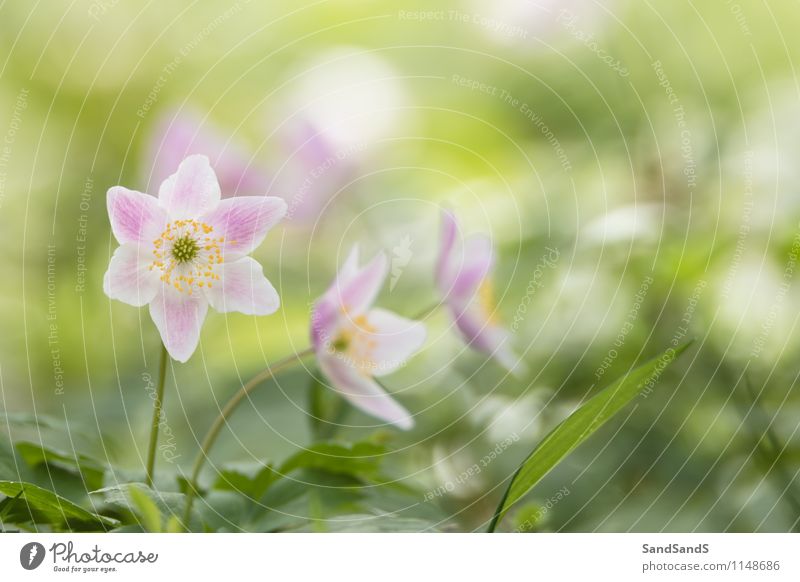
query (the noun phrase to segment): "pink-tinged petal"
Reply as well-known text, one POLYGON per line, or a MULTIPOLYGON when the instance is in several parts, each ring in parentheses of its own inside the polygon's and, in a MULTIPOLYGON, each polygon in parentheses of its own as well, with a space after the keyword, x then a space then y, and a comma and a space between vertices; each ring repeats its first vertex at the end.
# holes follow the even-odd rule
POLYGON ((124 244, 116 249, 104 277, 103 286, 104 291, 107 296, 133 306, 140 307, 152 301, 161 285, 159 275, 149 268, 153 258, 151 252, 135 244, 124 244))
POLYGON ((490 273, 494 263, 494 255, 491 240, 483 235, 473 235, 464 239, 460 236, 458 223, 452 211, 444 210, 442 214, 442 231, 440 249, 435 275, 437 286, 445 301, 464 302, 471 298, 485 277, 490 273))
POLYGON ((341 317, 341 311, 336 303, 324 296, 315 303, 311 317, 311 327, 310 332, 312 344, 316 352, 327 349, 336 334, 341 317))
POLYGON ((331 142, 311 124, 304 120, 296 122, 290 121, 280 130, 285 152, 291 154, 277 177, 276 191, 287 193, 286 199, 290 208, 287 217, 296 222, 312 222, 317 220, 334 194, 342 195, 341 189, 353 178, 358 155, 348 150, 348 155, 342 155, 342 151, 337 151, 331 142))
POLYGON ((425 325, 420 322, 407 319, 389 311, 377 308, 370 311, 367 315, 368 324, 376 331, 370 333, 370 340, 375 343, 370 353, 373 366, 372 374, 377 377, 388 375, 405 364, 410 357, 421 348, 425 341, 427 335, 425 325))
POLYGON ((523 378, 528 374, 529 370, 527 365, 516 353, 510 346, 510 339, 498 344, 497 349, 493 352, 492 356, 503 368, 507 369, 510 373, 519 378, 523 378))
POLYGON ((355 243, 345 261, 340 268, 334 280, 333 284, 327 290, 324 297, 328 299, 331 303, 335 303, 341 307, 340 302, 340 295, 342 290, 348 287, 350 283, 360 272, 359 265, 360 249, 357 243, 355 243))
POLYGON ((277 292, 264 275, 262 267, 258 262, 249 257, 244 257, 232 262, 226 262, 220 265, 220 280, 215 282, 212 287, 204 286, 204 291, 211 307, 220 312, 229 312, 234 311, 243 313, 247 315, 268 315, 274 313, 280 307, 280 302, 277 292))
POLYGON ((456 245, 458 234, 458 225, 455 216, 448 210, 442 210, 442 228, 440 250, 436 268, 436 282, 439 289, 443 295, 447 295, 453 284, 455 274, 454 264, 456 245))
POLYGON ((340 301, 338 290, 347 284, 359 271, 358 265, 359 261, 359 248, 356 243, 351 250, 347 258, 337 274, 333 284, 328 290, 315 304, 312 312, 311 323, 311 338, 313 346, 317 350, 327 346, 335 335, 342 321, 345 317, 343 307, 340 301))
POLYGON ((159 184, 168 178, 175 170, 183 159, 192 154, 202 154, 208 156, 215 171, 224 197, 240 194, 261 194, 267 191, 269 180, 265 173, 253 165, 252 158, 242 146, 225 136, 224 132, 198 115, 191 112, 171 112, 161 118, 157 124, 149 147, 152 171, 151 183, 159 184))
POLYGON ((142 243, 151 244, 164 230, 167 220, 166 212, 159 206, 159 202, 155 197, 119 186, 109 188, 107 195, 107 207, 113 234, 120 244, 133 243, 142 243))
POLYGON ((493 358, 505 368, 516 375, 524 375, 527 369, 526 365, 513 351, 511 347, 511 337, 508 331, 490 320, 483 307, 474 301, 464 306, 451 305, 452 314, 456 325, 466 343, 472 348, 493 358))
POLYGON ((192 155, 182 161, 176 173, 172 175, 163 182, 159 190, 159 202, 172 219, 184 219, 195 218, 211 211, 217 207, 221 197, 220 188, 214 171, 211 167, 208 158, 203 155, 192 155))
POLYGON ((186 362, 194 352, 199 342, 201 328, 208 310, 208 302, 202 293, 189 294, 184 292, 180 292, 167 285, 161 285, 154 299, 150 304, 150 314, 161 336, 162 341, 171 357, 180 362, 186 362))
POLYGON ((211 236, 216 237, 224 237, 223 249, 223 255, 226 261, 234 260, 251 252, 260 245, 271 228, 277 224, 286 215, 287 207, 286 202, 277 197, 257 196, 244 196, 223 200, 212 211, 202 216, 200 220, 213 228, 211 236))
POLYGON ((338 276, 336 281, 326 294, 327 299, 352 316, 363 313, 371 307, 382 287, 388 274, 388 262, 384 253, 380 252, 366 265, 342 281, 338 276))
POLYGON ((306 169, 314 169, 323 166, 330 160, 337 159, 339 153, 322 132, 318 131, 316 127, 305 118, 293 123, 290 121, 283 133, 283 139, 286 143, 286 150, 293 152, 294 157, 299 158, 306 169))
POLYGON ((492 320, 492 314, 479 295, 479 290, 491 272, 496 259, 490 238, 480 235, 473 235, 461 241, 455 216, 450 211, 442 211, 442 235, 439 259, 436 268, 436 280, 439 290, 451 311, 456 325, 467 344, 473 348, 492 357, 512 373, 524 374, 526 368, 524 363, 516 356, 510 346, 510 334, 492 320))
POLYGON ((457 273, 452 281, 452 285, 445 295, 447 301, 464 302, 472 298, 491 271, 494 264, 494 256, 492 244, 489 238, 482 235, 472 235, 463 242, 463 249, 459 257, 455 258, 457 273))
POLYGON ((408 411, 399 404, 380 386, 373 379, 347 363, 345 355, 322 352, 318 352, 318 360, 321 370, 333 387, 337 391, 356 407, 377 418, 405 430, 412 428, 414 423, 412 418, 408 411))
POLYGON ((358 273, 359 260, 360 254, 360 249, 357 243, 353 245, 353 246, 348 256, 339 271, 338 276, 338 282, 343 283, 349 280, 358 273))

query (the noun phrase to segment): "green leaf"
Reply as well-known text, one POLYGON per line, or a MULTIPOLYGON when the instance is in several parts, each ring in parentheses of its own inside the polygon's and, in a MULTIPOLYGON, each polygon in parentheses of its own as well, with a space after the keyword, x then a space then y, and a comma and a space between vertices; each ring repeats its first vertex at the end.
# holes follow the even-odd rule
POLYGON ((276 481, 279 477, 272 465, 260 463, 255 464, 229 465, 222 469, 214 484, 213 489, 221 491, 231 491, 239 493, 253 499, 259 499, 271 484, 276 481))
POLYGON ((183 533, 184 531, 183 527, 180 522, 180 521, 177 517, 173 515, 168 518, 165 530, 166 530, 166 533, 183 533))
POLYGON ((146 519, 153 521, 151 516, 142 515, 141 498, 140 494, 146 496, 156 508, 160 516, 159 521, 159 529, 164 520, 171 516, 182 517, 185 504, 185 495, 177 492, 166 492, 152 489, 142 483, 126 483, 120 485, 108 487, 91 492, 91 496, 101 497, 105 503, 116 507, 129 514, 121 516, 126 523, 141 523, 147 528, 147 523, 142 523, 146 519), (135 517, 131 521, 131 513, 135 517))
POLYGON ((358 504, 363 498, 363 481, 351 475, 334 473, 324 470, 307 468, 298 470, 290 479, 282 479, 269 488, 260 502, 260 509, 244 525, 245 529, 259 532, 295 530, 309 523, 312 512, 310 506, 312 496, 316 496, 314 514, 317 519, 323 519, 340 513, 353 513, 361 509, 358 504))
POLYGON ((157 505, 143 489, 136 487, 132 487, 127 490, 131 500, 135 508, 136 513, 140 518, 145 531, 155 533, 160 533, 162 528, 162 520, 160 511, 157 505))
POLYGON ((199 513, 203 526, 202 531, 225 532, 237 532, 243 529, 249 511, 253 503, 241 495, 230 491, 212 490, 204 496, 197 499, 193 507, 199 513))
POLYGON ((552 469, 605 423, 638 395, 644 388, 653 385, 664 371, 692 342, 689 342, 675 349, 670 348, 659 356, 634 369, 601 391, 585 403, 547 435, 521 465, 513 477, 501 501, 487 530, 492 533, 509 508, 522 498, 552 469))
MULTIPOLYGON (((41 429, 66 430, 66 426, 63 420, 59 418, 44 414, 18 413, 0 413, 0 418, 2 418, 2 424, 10 424, 20 426, 32 426, 41 429)), ((73 428, 72 422, 70 428, 73 428)))
POLYGON ((16 448, 24 461, 31 467, 35 467, 45 464, 58 468, 81 477, 87 490, 94 490, 102 487, 105 468, 101 463, 84 455, 79 454, 75 456, 46 447, 38 443, 24 441, 16 443, 16 448))
POLYGON ((342 533, 427 533, 441 532, 439 525, 434 522, 422 519, 399 517, 391 515, 347 514, 337 516, 325 522, 326 531, 342 533))
POLYGON ((68 500, 50 491, 30 483, 17 481, 0 481, 0 494, 8 497, 1 503, 5 521, 12 523, 27 523, 46 524, 51 526, 55 529, 90 530, 104 530, 118 526, 117 521, 88 511, 68 500))
POLYGON ((382 459, 387 451, 386 447, 370 442, 361 442, 351 445, 324 442, 315 444, 289 458, 279 469, 279 473, 284 475, 296 469, 314 469, 326 471, 330 473, 350 475, 369 478, 374 478, 378 476, 382 459))
POLYGON ((18 464, 15 458, 14 451, 4 441, 0 441, 0 477, 4 478, 16 476, 18 472, 18 464))

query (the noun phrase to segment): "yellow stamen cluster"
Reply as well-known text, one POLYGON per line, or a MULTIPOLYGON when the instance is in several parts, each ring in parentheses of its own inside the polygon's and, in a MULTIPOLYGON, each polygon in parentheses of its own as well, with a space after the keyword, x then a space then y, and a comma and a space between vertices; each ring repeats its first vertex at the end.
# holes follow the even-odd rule
POLYGON ((220 281, 220 275, 215 272, 215 267, 223 263, 222 246, 225 237, 213 237, 213 227, 193 219, 170 221, 157 239, 153 241, 153 250, 154 260, 148 269, 161 271, 161 281, 181 292, 187 291, 190 296, 195 288, 212 287, 214 281, 220 281))
POLYGON ((337 337, 330 344, 330 348, 337 353, 342 354, 360 369, 369 369, 373 358, 372 352, 377 345, 374 335, 377 330, 368 320, 366 315, 362 314, 350 319, 352 325, 340 331, 337 337))

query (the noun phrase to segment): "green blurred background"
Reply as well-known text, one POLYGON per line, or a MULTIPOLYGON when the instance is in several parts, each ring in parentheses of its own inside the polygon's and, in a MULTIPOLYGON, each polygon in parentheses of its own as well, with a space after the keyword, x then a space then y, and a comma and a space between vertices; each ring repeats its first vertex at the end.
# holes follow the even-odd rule
MULTIPOLYGON (((411 433, 375 428, 375 422, 351 409, 335 437, 345 442, 378 437, 393 449, 383 462, 386 473, 423 493, 453 482, 446 494, 402 508, 398 516, 422 516, 434 504, 444 529, 473 530, 490 518, 505 479, 543 434, 590 393, 640 360, 692 336, 699 341, 656 387, 549 475, 506 527, 538 513, 535 530, 592 531, 788 531, 797 525, 800 398, 796 395, 799 291, 795 275, 800 219, 800 86, 794 69, 800 47, 793 27, 800 16, 798 3, 581 1, 528 3, 324 1, 311 3, 99 1, 63 3, 3 3, 0 7, 0 253, 0 386, 3 433, 71 451, 84 451, 133 473, 141 472, 151 411, 146 375, 156 376, 159 339, 147 311, 108 300, 102 292, 102 276, 114 247, 105 207, 106 188, 118 184, 154 194, 151 149, 163 117, 191 112, 267 176, 266 192, 295 201, 309 176, 322 213, 295 217, 275 229, 255 254, 284 301, 279 313, 266 318, 210 313, 195 357, 170 369, 165 408, 179 466, 186 469, 220 405, 248 378, 269 364, 308 345, 309 304, 325 289, 353 242, 367 255, 384 248, 400 267, 395 282, 382 293, 380 304, 411 317, 436 302, 433 280, 440 206, 453 208, 468 232, 490 232, 500 253, 495 279, 500 311, 509 325, 516 320, 513 342, 533 372, 519 380, 464 347, 441 310, 430 316, 427 348, 386 383, 418 421, 411 433), (305 122, 319 129, 337 162, 321 170, 289 143, 305 122), (514 435, 515 442, 478 475, 458 484, 458 475, 514 435), (565 487, 570 492, 545 512, 536 509, 565 487)), ((311 443, 308 401, 314 362, 264 386, 237 414, 212 455, 214 463, 282 458, 311 443)))

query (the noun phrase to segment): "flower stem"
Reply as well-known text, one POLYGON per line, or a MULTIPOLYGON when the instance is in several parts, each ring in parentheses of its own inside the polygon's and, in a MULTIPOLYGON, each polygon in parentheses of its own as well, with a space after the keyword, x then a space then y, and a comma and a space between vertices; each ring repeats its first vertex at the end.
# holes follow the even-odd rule
POLYGON ((417 321, 422 320, 430 316, 438 310, 443 304, 439 302, 431 304, 424 309, 418 312, 418 313, 411 317, 412 320, 417 321))
POLYGON ((146 482, 149 487, 153 488, 153 483, 155 460, 155 456, 157 448, 159 428, 161 422, 163 403, 168 353, 166 348, 162 342, 162 347, 156 398, 154 401, 153 417, 151 426, 149 446, 146 470, 146 482))
POLYGON ((184 527, 188 530, 189 520, 194 499, 197 492, 197 479, 221 430, 229 418, 244 398, 248 396, 258 385, 267 380, 273 378, 280 372, 299 362, 305 357, 315 352, 311 347, 283 359, 258 374, 251 379, 226 403, 213 423, 204 438, 193 466, 190 478, 187 483, 186 502, 184 517, 184 527))

